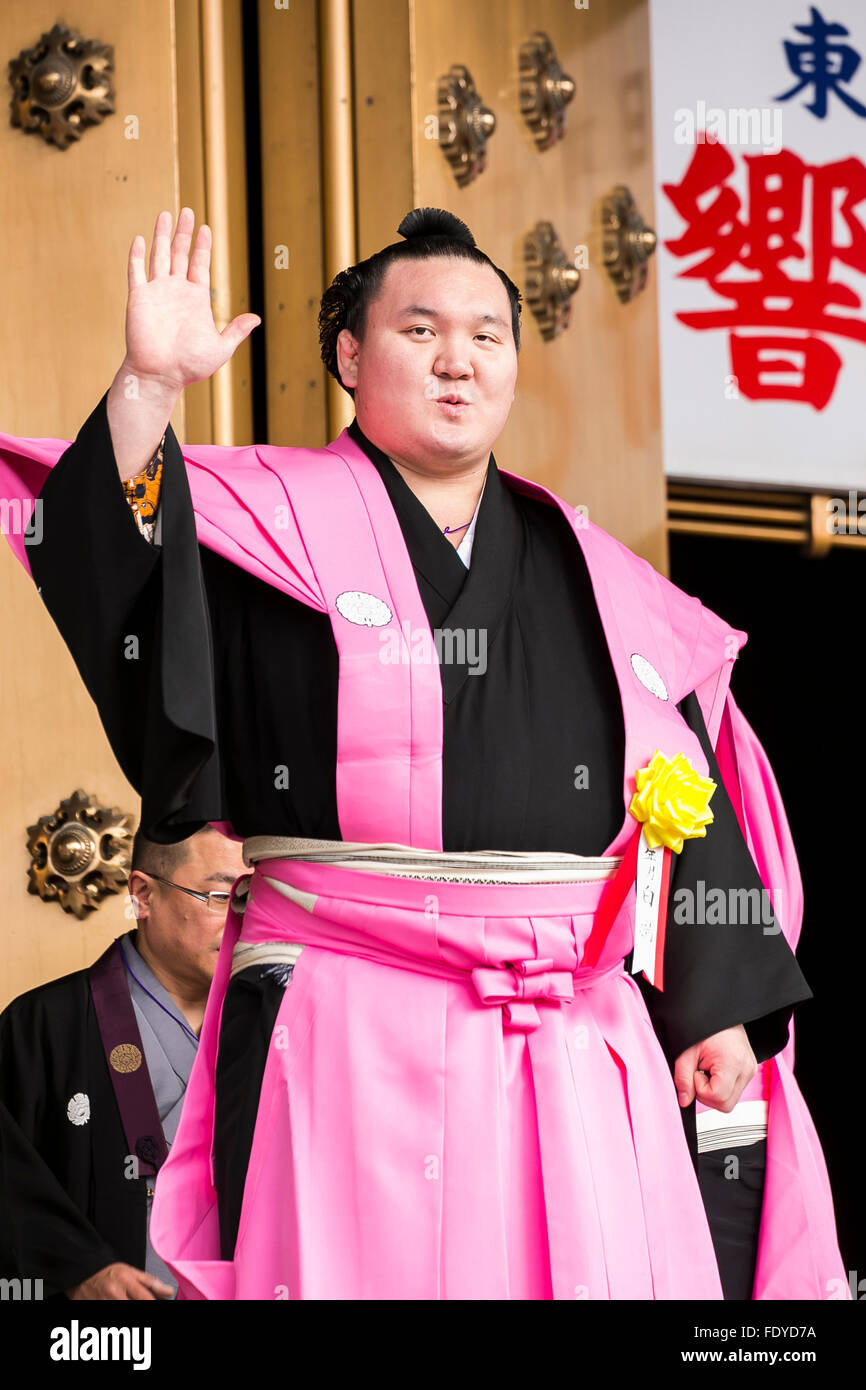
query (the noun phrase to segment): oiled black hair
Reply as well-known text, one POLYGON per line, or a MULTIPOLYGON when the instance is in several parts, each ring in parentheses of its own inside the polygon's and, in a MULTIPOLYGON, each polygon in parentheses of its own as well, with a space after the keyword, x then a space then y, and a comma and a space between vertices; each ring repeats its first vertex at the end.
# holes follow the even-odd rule
POLYGON ((399 260, 453 257, 491 266, 505 286, 511 306, 512 329, 516 351, 520 350, 521 293, 512 280, 479 249, 467 225, 448 210, 429 208, 415 208, 405 216, 398 227, 398 234, 405 239, 387 246, 361 262, 338 273, 322 297, 318 319, 321 356, 328 372, 354 397, 354 389, 342 383, 337 365, 336 342, 340 331, 345 328, 359 341, 363 341, 367 308, 379 291, 388 266, 399 260))

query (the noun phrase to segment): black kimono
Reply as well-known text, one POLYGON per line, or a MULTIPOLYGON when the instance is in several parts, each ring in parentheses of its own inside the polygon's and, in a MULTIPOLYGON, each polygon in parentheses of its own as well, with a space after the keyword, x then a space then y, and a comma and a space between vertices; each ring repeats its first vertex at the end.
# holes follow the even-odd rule
POLYGON ((145 1176, 128 1177, 128 1144, 115 1098, 90 989, 88 970, 81 970, 34 989, 14 1000, 0 1016, 0 1140, 2 1159, 3 1202, 8 1216, 0 1246, 1 1276, 43 1280, 44 1297, 58 1296, 108 1265, 119 1261, 144 1269, 146 1253, 147 1187, 145 1176))

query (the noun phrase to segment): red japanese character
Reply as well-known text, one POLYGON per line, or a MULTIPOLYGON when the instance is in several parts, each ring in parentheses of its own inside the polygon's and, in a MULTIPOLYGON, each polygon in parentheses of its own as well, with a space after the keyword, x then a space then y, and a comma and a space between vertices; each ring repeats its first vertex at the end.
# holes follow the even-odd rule
POLYGON ((816 333, 826 332, 866 343, 866 320, 834 309, 862 310, 862 299, 849 285, 832 277, 834 261, 861 272, 866 271, 866 228, 854 210, 866 199, 866 166, 855 157, 812 167, 791 151, 744 156, 748 193, 747 203, 726 183, 737 167, 729 151, 719 143, 699 143, 680 185, 663 184, 664 191, 687 225, 682 234, 664 244, 677 258, 709 253, 680 273, 680 278, 702 279, 727 305, 717 309, 684 311, 675 315, 685 326, 700 330, 719 328, 768 328, 778 330, 776 336, 732 338, 732 364, 743 393, 750 399, 801 400, 821 410, 830 400, 842 359, 816 333), (772 381, 774 371, 792 371, 792 363, 800 363, 800 385, 772 381), (787 360, 762 361, 759 350, 786 349, 787 360), (834 239, 840 222, 847 233, 844 242, 834 239), (799 335, 786 339, 777 334, 788 329, 799 335))

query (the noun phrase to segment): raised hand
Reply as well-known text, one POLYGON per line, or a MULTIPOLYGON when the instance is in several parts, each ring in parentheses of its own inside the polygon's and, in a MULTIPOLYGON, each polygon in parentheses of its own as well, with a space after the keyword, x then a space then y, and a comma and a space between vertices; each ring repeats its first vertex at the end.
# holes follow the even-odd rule
POLYGON ((173 237, 171 214, 165 210, 156 217, 148 274, 145 270, 145 239, 139 234, 133 239, 128 262, 129 295, 126 316, 126 371, 159 383, 178 393, 187 385, 208 378, 224 365, 261 319, 254 313, 240 314, 220 332, 214 323, 210 292, 211 231, 207 224, 200 224, 193 247, 194 212, 188 208, 182 208, 173 237))
POLYGON ((140 235, 133 240, 128 261, 129 294, 126 317, 126 354, 108 392, 106 411, 116 462, 121 479, 134 477, 146 466, 164 433, 176 402, 186 385, 206 379, 224 365, 261 319, 251 312, 238 316, 220 332, 214 323, 210 293, 211 232, 205 223, 200 226, 191 250, 194 216, 191 209, 183 208, 171 239, 171 213, 163 211, 157 217, 151 251, 149 277, 145 270, 145 241, 140 235))

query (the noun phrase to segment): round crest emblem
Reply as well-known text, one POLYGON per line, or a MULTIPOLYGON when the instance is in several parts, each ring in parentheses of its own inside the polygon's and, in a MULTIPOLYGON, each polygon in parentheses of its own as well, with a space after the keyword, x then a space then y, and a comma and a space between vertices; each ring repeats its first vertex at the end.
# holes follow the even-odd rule
POLYGON ((644 657, 637 653, 633 653, 630 657, 631 666, 638 680, 655 696, 661 700, 666 701, 670 698, 664 681, 653 665, 644 657))
POLYGON ((136 1153, 139 1159, 144 1162, 155 1167, 159 1156, 159 1146, 154 1136, 148 1135, 142 1135, 136 1141, 136 1153))
POLYGON ((129 1043, 123 1043, 114 1047, 109 1054, 109 1061, 112 1068, 119 1073, 131 1073, 138 1070, 142 1062, 142 1053, 136 1045, 129 1043))
POLYGON ((391 610, 385 602, 374 595, 360 591, 345 591, 337 596, 335 605, 339 613, 348 621, 354 624, 370 627, 381 627, 387 625, 392 619, 393 615, 391 610))
POLYGON ((75 1093, 70 1099, 67 1106, 67 1117, 73 1125, 82 1126, 87 1123, 90 1117, 90 1105, 89 1098, 86 1093, 75 1093))

